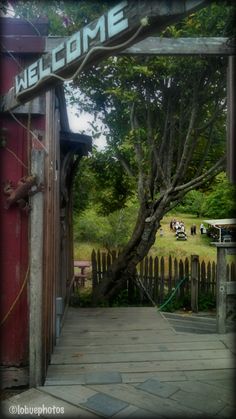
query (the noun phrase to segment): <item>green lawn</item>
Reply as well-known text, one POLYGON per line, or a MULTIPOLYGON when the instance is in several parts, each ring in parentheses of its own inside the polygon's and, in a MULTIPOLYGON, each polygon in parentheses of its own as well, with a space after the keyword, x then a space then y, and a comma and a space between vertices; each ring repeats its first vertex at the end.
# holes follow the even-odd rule
MULTIPOLYGON (((210 244, 211 240, 205 235, 200 235, 200 225, 202 220, 191 215, 185 214, 168 214, 162 221, 163 236, 161 238, 159 230, 158 231, 155 244, 150 250, 150 254, 154 256, 167 256, 171 255, 179 259, 191 256, 193 254, 199 255, 200 259, 206 261, 211 260, 211 261, 216 259, 216 248, 210 244), (177 241, 174 232, 170 230, 170 221, 174 218, 184 222, 188 238, 187 241, 177 241), (190 231, 191 224, 196 224, 197 228, 197 233, 195 236, 191 236, 190 231)), ((75 259, 81 259, 90 260, 92 249, 99 249, 104 250, 96 243, 84 243, 75 243, 75 259)))
POLYGON ((163 230, 163 234, 162 238, 159 231, 158 231, 155 243, 150 252, 150 254, 154 255, 163 256, 171 256, 179 258, 184 258, 188 256, 194 255, 199 255, 200 259, 209 260, 216 260, 216 248, 210 244, 211 240, 205 235, 207 234, 201 235, 200 232, 200 225, 203 219, 195 218, 194 216, 186 214, 168 215, 163 219, 161 225, 163 230), (174 218, 179 221, 183 221, 185 225, 187 236, 187 241, 180 241, 176 240, 175 233, 170 230, 170 221, 174 218), (196 224, 197 228, 197 235, 191 236, 190 232, 190 228, 192 224, 196 224))

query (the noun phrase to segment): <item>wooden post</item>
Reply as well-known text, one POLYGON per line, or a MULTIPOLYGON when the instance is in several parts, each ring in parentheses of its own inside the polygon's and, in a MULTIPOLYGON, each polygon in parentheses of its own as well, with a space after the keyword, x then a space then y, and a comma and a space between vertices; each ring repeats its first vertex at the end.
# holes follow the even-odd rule
POLYGON ((199 256, 197 255, 191 255, 191 309, 192 311, 197 313, 198 311, 198 278, 199 260, 199 256))
POLYGON ((98 283, 97 272, 97 262, 96 253, 94 249, 93 249, 91 257, 92 265, 92 286, 93 292, 96 287, 97 287, 98 283))
POLYGON ((227 268, 226 261, 226 247, 221 246, 217 246, 217 290, 216 295, 217 317, 217 333, 226 333, 226 298, 227 294, 226 283, 226 272, 227 268))
MULTIPOLYGON (((42 340, 42 292, 43 270, 43 208, 44 200, 42 192, 37 192, 31 199, 31 205, 32 209, 30 215, 30 273, 30 294, 29 337, 29 383, 30 387, 34 387, 42 385, 42 340)), ((37 176, 39 182, 43 182, 44 178, 44 151, 35 149, 33 149, 31 156, 31 170, 32 174, 37 176)))
POLYGON ((235 72, 236 64, 236 60, 235 56, 230 56, 228 62, 227 87, 227 93, 228 97, 227 100, 228 104, 227 125, 227 170, 230 181, 235 184, 236 182, 236 175, 235 160, 236 156, 235 133, 235 119, 236 115, 235 106, 235 78, 236 70, 235 72))

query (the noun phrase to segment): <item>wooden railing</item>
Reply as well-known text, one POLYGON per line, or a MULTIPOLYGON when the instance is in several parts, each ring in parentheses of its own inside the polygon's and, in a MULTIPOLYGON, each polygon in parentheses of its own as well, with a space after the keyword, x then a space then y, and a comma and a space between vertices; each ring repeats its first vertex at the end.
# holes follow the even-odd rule
MULTIPOLYGON (((147 256, 137 267, 137 276, 154 301, 158 304, 162 304, 165 299, 179 283, 184 278, 186 279, 178 290, 175 298, 179 299, 194 292, 196 296, 201 293, 210 294, 216 298, 216 276, 217 266, 215 262, 200 261, 198 256, 182 259, 173 258, 172 256, 166 257, 159 257, 147 256), (195 280, 194 285, 192 271, 194 272, 195 280)), ((91 258, 92 264, 92 281, 93 287, 96 287, 102 280, 112 262, 119 256, 115 251, 110 253, 93 250, 91 258)), ((127 281, 123 288, 127 290, 128 299, 143 302, 146 298, 144 290, 132 281, 127 281)), ((234 262, 227 265, 227 281, 231 281, 236 280, 236 267, 234 262)))

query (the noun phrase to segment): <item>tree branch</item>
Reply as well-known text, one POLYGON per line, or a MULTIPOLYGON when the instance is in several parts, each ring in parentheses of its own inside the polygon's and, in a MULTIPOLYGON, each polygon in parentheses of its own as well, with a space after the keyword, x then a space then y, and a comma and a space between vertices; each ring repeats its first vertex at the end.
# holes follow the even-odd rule
POLYGON ((174 185, 180 180, 178 179, 183 177, 183 170, 185 166, 189 153, 190 148, 193 140, 191 135, 196 117, 197 110, 197 106, 196 95, 194 95, 193 104, 188 128, 184 145, 181 159, 179 165, 173 178, 173 185, 174 185))
POLYGON ((215 176, 216 172, 218 173, 218 172, 224 168, 224 164, 226 159, 226 156, 223 156, 218 162, 207 171, 201 175, 197 177, 186 183, 179 186, 174 187, 173 191, 175 192, 183 190, 189 189, 189 190, 194 188, 197 186, 199 186, 199 181, 201 185, 201 183, 206 181, 209 177, 211 178, 215 176))
POLYGON ((216 106, 219 104, 216 104, 215 109, 215 111, 213 115, 205 124, 200 127, 196 127, 195 130, 197 133, 201 133, 207 129, 216 119, 220 111, 221 111, 225 108, 226 102, 226 98, 225 100, 221 106, 216 106))
MULTIPOLYGON (((134 148, 138 165, 138 190, 139 198, 142 200, 145 194, 145 182, 144 178, 145 178, 143 171, 142 165, 143 159, 143 155, 140 143, 140 140, 138 139, 139 140, 134 142, 134 148)), ((139 128, 139 124, 137 118, 135 114, 135 104, 133 103, 131 108, 130 117, 131 130, 136 130, 139 128)))
POLYGON ((205 146, 200 163, 199 164, 196 174, 198 176, 201 172, 203 168, 211 146, 213 137, 213 123, 211 126, 209 135, 207 143, 205 146))
POLYGON ((153 139, 152 127, 151 120, 151 112, 149 108, 148 106, 147 113, 147 133, 148 141, 150 146, 151 152, 153 155, 155 159, 157 171, 155 175, 154 176, 154 183, 158 177, 159 175, 163 184, 167 187, 168 187, 168 182, 167 184, 166 179, 161 163, 154 140, 153 139))

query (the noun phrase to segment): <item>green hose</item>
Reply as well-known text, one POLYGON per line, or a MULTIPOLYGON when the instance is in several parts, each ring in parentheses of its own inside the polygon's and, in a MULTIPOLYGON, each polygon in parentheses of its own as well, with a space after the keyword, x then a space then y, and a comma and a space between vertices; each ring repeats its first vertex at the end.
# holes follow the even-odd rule
POLYGON ((184 277, 186 278, 181 279, 180 281, 174 289, 170 296, 158 309, 158 311, 162 310, 172 299, 179 288, 184 281, 188 279, 189 278, 184 277))

